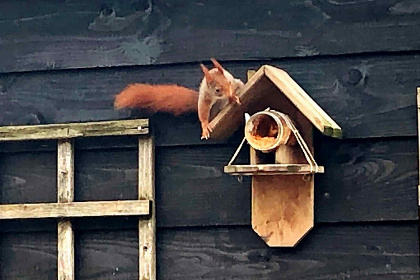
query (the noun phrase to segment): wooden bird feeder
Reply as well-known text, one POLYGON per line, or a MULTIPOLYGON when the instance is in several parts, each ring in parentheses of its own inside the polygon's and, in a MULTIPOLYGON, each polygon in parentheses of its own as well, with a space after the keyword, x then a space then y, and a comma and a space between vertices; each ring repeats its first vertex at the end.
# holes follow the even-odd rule
POLYGON ((212 138, 218 139, 228 137, 239 127, 244 124, 244 114, 249 113, 253 115, 245 122, 245 137, 238 151, 246 139, 250 147, 250 165, 232 165, 237 152, 229 164, 224 169, 226 173, 234 175, 252 175, 252 228, 269 246, 284 247, 293 247, 305 236, 314 225, 314 173, 324 173, 324 168, 316 163, 314 159, 313 136, 313 126, 325 135, 339 138, 343 135, 341 129, 285 71, 271 66, 262 66, 249 80, 239 95, 242 105, 238 106, 234 104, 225 107, 211 122, 214 128, 212 138))

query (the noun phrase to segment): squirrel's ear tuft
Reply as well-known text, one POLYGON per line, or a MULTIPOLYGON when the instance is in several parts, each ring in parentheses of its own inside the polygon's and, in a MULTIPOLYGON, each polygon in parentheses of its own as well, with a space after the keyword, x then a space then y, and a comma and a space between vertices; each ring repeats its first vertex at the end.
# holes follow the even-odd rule
POLYGON ((200 64, 202 70, 206 79, 208 85, 212 80, 212 77, 209 72, 208 68, 202 64, 200 64))
POLYGON ((223 68, 220 64, 215 58, 211 58, 211 60, 213 63, 215 67, 215 69, 216 67, 221 74, 225 73, 224 72, 224 69, 223 68))

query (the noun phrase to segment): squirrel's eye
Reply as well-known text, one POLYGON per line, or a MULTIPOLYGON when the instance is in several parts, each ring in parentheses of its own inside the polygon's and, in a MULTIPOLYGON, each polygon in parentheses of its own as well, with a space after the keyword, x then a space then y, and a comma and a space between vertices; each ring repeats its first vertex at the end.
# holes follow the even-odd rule
POLYGON ((217 92, 220 92, 220 89, 218 88, 217 87, 215 91, 217 92))

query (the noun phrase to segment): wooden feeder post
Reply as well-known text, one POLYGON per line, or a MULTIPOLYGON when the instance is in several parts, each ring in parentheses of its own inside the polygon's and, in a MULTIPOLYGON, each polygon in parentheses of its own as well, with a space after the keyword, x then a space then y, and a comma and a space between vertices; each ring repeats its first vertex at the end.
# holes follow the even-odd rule
POLYGON ((225 168, 225 172, 234 175, 252 175, 252 228, 269 246, 286 247, 293 247, 305 236, 314 225, 314 173, 324 173, 324 168, 317 165, 314 159, 313 137, 312 133, 314 127, 326 135, 341 138, 342 130, 285 71, 268 65, 261 67, 249 80, 239 96, 242 105, 231 104, 224 108, 211 122, 215 132, 210 136, 217 139, 229 137, 243 122, 245 113, 253 114, 245 125, 245 137, 250 147, 250 165, 231 165, 232 161, 225 168), (272 109, 266 111, 267 106, 272 109))
MULTIPOLYGON (((296 245, 314 225, 314 174, 286 174, 288 175, 254 175, 252 182, 252 201, 251 205, 252 219, 252 229, 270 246, 281 246, 288 247, 296 245)), ((296 139, 292 131, 285 123, 286 116, 280 119, 281 122, 275 123, 271 117, 262 119, 262 116, 278 115, 278 112, 261 112, 254 115, 247 123, 245 127, 245 135, 250 145, 250 165, 260 164, 261 172, 264 172, 264 167, 270 167, 270 165, 262 166, 263 160, 258 157, 262 152, 275 154, 273 167, 287 166, 290 173, 294 172, 293 168, 296 164, 307 165, 307 160, 299 149, 296 139), (270 136, 261 137, 259 134, 257 140, 249 127, 255 128, 271 121, 271 130, 276 126, 277 138, 270 136), (267 139, 273 139, 274 143, 267 143, 267 139), (260 123, 252 124, 254 119, 260 123), (272 147, 263 147, 268 144, 272 147)), ((311 133, 307 133, 305 142, 312 153, 313 149, 311 133)), ((323 167, 317 166, 317 172, 323 172, 323 167)))

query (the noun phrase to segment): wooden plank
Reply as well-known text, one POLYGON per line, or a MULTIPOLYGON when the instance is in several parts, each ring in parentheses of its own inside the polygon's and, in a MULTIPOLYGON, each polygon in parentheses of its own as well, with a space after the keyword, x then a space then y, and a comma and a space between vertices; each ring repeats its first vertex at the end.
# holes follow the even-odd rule
POLYGON ((67 219, 61 219, 58 224, 58 244, 57 248, 58 252, 57 262, 58 274, 58 280, 71 280, 75 279, 74 251, 74 236, 73 227, 71 221, 67 219))
MULTIPOLYGON (((337 140, 317 135, 315 143, 317 163, 325 167, 325 173, 315 175, 315 222, 329 223, 338 222, 383 221, 418 220, 417 197, 418 173, 418 136, 408 138, 365 140, 337 140)), ((244 176, 240 182, 237 177, 224 173, 223 169, 237 148, 237 144, 229 146, 223 145, 210 146, 156 147, 156 187, 157 227, 245 225, 250 225, 250 177, 244 176)), ((109 200, 134 200, 138 198, 138 167, 137 148, 117 150, 90 150, 78 151, 76 159, 76 186, 75 193, 76 201, 109 200)), ((56 200, 55 173, 55 153, 27 153, 2 154, 0 159, 1 203, 23 203, 48 202, 56 200)), ((99 221, 91 219, 80 219, 80 228, 92 228, 98 223, 97 229, 104 227, 123 227, 127 224, 137 229, 137 217, 99 221)), ((31 221, 23 221, 21 227, 10 221, 2 221, 0 225, 0 232, 15 228, 22 230, 49 229, 36 221, 28 229, 24 224, 31 221)), ((235 163, 244 164, 249 162, 248 150, 245 146, 235 163)))
POLYGON ((140 218, 138 226, 139 238, 139 280, 156 280, 156 217, 155 182, 154 166, 155 164, 154 141, 153 137, 144 138, 140 136, 139 141, 138 164, 139 162, 138 175, 138 200, 148 200, 152 202, 149 216, 140 218))
POLYGON ((0 72, 9 72, 58 69, 104 67, 130 65, 168 64, 180 62, 193 62, 207 60, 215 53, 222 60, 263 59, 383 52, 416 51, 420 43, 418 36, 420 21, 416 15, 419 8, 418 3, 412 0, 368 1, 355 1, 339 4, 335 2, 309 2, 304 0, 275 2, 265 1, 257 8, 252 2, 242 4, 239 13, 237 4, 223 1, 198 2, 191 0, 177 3, 167 0, 157 2, 147 1, 136 3, 118 0, 108 1, 73 1, 71 5, 50 0, 39 3, 37 9, 27 9, 23 2, 8 0, 2 2, 0 8, 2 21, 0 25, 0 56, 2 60, 0 72))
POLYGON ((107 216, 128 216, 149 215, 149 200, 131 201, 127 200, 125 201, 121 200, 121 201, 88 202, 56 203, 23 204, 18 204, 0 205, 0 219, 26 219, 49 218, 72 217, 84 217, 107 216))
POLYGON ((57 155, 57 203, 70 203, 74 201, 74 144, 74 140, 70 139, 64 139, 58 140, 57 155))
MULTIPOLYGON (((74 139, 63 139, 58 141, 57 154, 57 199, 58 205, 74 202, 74 139)), ((58 247, 57 245, 58 255, 57 259, 58 277, 59 280, 75 280, 74 249, 74 235, 72 223, 67 217, 59 220, 57 230, 58 247)))
POLYGON ((161 236, 159 265, 159 274, 162 278, 181 279, 217 279, 222 274, 225 279, 294 279, 298 280, 313 279, 368 279, 372 280, 393 279, 417 279, 419 271, 418 234, 418 226, 412 223, 408 225, 322 225, 315 227, 301 243, 295 248, 268 248, 262 240, 247 227, 239 228, 193 229, 183 229, 163 231, 161 236), (176 260, 165 264, 166 260, 176 260))
MULTIPOLYGON (((224 172, 233 175, 258 175, 262 176, 267 175, 284 175, 307 174, 312 174, 311 166, 307 164, 260 164, 258 165, 232 165, 224 167, 224 172)), ((317 173, 324 173, 324 166, 318 166, 319 168, 317 173)))
POLYGON ((253 230, 261 237, 268 246, 273 247, 295 247, 308 233, 314 226, 314 185, 313 176, 305 179, 300 175, 296 175, 284 176, 278 175, 276 176, 253 176, 252 183, 251 220, 253 230))
MULTIPOLYGON (((280 175, 270 176, 252 176, 251 195, 251 224, 253 229, 264 241, 269 247, 295 247, 308 233, 314 226, 314 175, 294 175, 284 176, 280 175)), ((304 117, 302 113, 294 108, 290 109, 293 114, 286 113, 299 125, 300 134, 303 141, 307 144, 309 152, 313 153, 313 127, 310 121, 304 117)), ((298 145, 293 152, 282 154, 282 162, 286 164, 307 164, 308 160, 300 150, 298 145)), ((287 102, 282 105, 287 106, 287 102)))
POLYGON ((419 154, 419 177, 418 194, 418 205, 420 208, 420 87, 418 87, 417 90, 417 107, 418 123, 417 122, 418 129, 418 136, 419 154))
POLYGON ((81 137, 108 136, 115 135, 139 135, 148 133, 148 119, 139 119, 137 120, 105 121, 101 122, 75 123, 61 124, 38 125, 18 126, 8 126, 0 127, 0 141, 36 140, 47 139, 63 139, 81 137))
POLYGON ((55 222, 55 226, 51 227, 47 231, 35 233, 16 233, 2 234, 0 237, 0 279, 32 279, 36 280, 45 279, 57 279, 58 275, 57 262, 57 234, 55 229, 57 225, 55 222), (12 253, 16 251, 16 255, 12 253))
POLYGON ((288 73, 281 69, 266 65, 264 68, 264 73, 279 89, 297 108, 301 112, 310 120, 312 124, 320 130, 324 135, 340 138, 342 137, 342 130, 332 118, 310 97, 288 73))
MULTIPOLYGON (((418 279, 419 268, 418 237, 418 227, 417 222, 397 224, 352 224, 317 225, 302 242, 298 247, 291 249, 283 248, 269 249, 260 238, 248 227, 223 227, 163 229, 158 232, 158 275, 163 279, 185 280, 208 279, 221 279, 220 275, 227 279, 262 279, 266 280, 289 279, 303 280, 310 279, 320 279, 333 280, 346 278, 351 279, 387 280, 396 279, 418 279)), ((77 277, 81 279, 138 279, 138 234, 136 229, 106 231, 78 232, 76 243, 77 277)), ((0 278, 5 279, 20 279, 24 278, 33 280, 56 279, 56 233, 42 232, 39 233, 16 233, 2 234, 0 245, 0 278)))
MULTIPOLYGON (((151 115, 140 111, 115 111, 112 105, 114 96, 128 84, 135 82, 158 83, 176 83, 197 89, 202 75, 199 65, 187 64, 162 67, 118 68, 95 70, 56 71, 1 75, 0 82, 3 91, 0 97, 0 125, 11 125, 81 122, 110 120, 130 118, 151 118, 157 146, 180 145, 209 145, 215 141, 200 141, 200 126, 196 113, 178 117, 173 117, 168 114, 151 115)), ((223 62, 224 66, 236 76, 245 81, 247 69, 258 69, 261 64, 269 64, 286 70, 301 86, 343 129, 343 138, 349 138, 417 136, 416 97, 412 94, 408 94, 409 89, 415 89, 420 83, 418 68, 420 61, 420 54, 390 54, 388 55, 372 55, 345 57, 328 57, 316 59, 297 59, 251 62, 223 62)), ((243 138, 239 136, 229 141, 236 144, 243 138)), ((132 147, 137 147, 137 142, 133 141, 132 147)), ((7 143, 2 143, 0 149, 7 143)))

